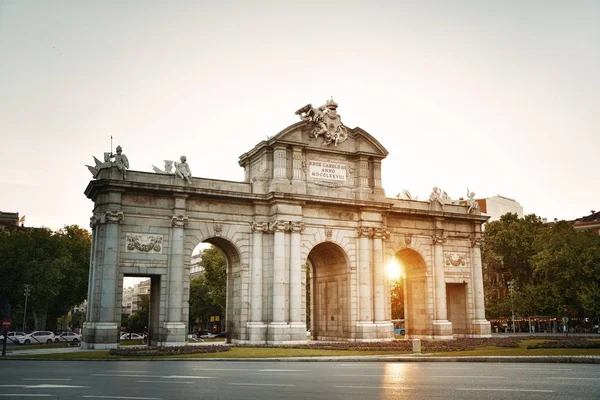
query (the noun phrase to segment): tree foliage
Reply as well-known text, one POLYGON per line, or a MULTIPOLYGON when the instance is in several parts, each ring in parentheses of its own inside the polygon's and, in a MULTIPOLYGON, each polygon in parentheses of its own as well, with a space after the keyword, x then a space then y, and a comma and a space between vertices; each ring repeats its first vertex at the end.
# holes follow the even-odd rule
POLYGON ((56 232, 43 228, 16 228, 9 231, 0 232, 0 277, 0 290, 8 299, 12 306, 14 319, 23 318, 24 304, 24 285, 32 285, 27 305, 28 313, 34 317, 34 329, 44 329, 48 326, 54 329, 54 319, 47 319, 48 316, 53 317, 61 315, 70 308, 83 302, 87 291, 90 247, 91 241, 89 232, 72 224, 56 232))
POLYGON ((486 316, 491 317, 507 316, 511 309, 522 316, 541 315, 562 315, 564 307, 575 314, 600 315, 600 246, 600 238, 588 231, 576 231, 571 223, 563 221, 552 224, 544 224, 536 215, 529 215, 524 218, 518 218, 516 214, 507 213, 499 220, 487 224, 485 232, 485 242, 482 255, 486 280, 487 290, 493 289, 495 285, 506 289, 508 280, 514 281, 514 292, 507 297, 498 299, 491 296, 486 297, 486 316), (500 282, 494 282, 489 278, 496 275, 503 277, 500 282))
POLYGON ((224 255, 218 248, 212 246, 202 251, 200 264, 203 269, 202 274, 191 279, 190 284, 190 298, 189 303, 190 327, 196 324, 204 328, 208 323, 211 316, 220 316, 225 315, 226 301, 226 294, 227 264, 224 255))

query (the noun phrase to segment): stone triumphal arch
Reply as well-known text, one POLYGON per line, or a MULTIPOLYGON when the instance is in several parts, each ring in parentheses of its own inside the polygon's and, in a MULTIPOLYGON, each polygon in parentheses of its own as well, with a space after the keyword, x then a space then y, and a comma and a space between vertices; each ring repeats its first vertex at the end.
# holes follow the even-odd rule
POLYGON ((405 267, 406 332, 409 337, 450 338, 457 336, 489 336, 490 324, 485 319, 480 245, 482 224, 487 218, 481 215, 471 193, 466 200, 453 201, 436 187, 427 201, 414 201, 408 192, 398 198, 387 198, 381 184, 381 162, 389 153, 375 138, 360 128, 349 129, 341 124, 333 99, 317 109, 309 105, 296 112, 302 119, 240 156, 239 163, 246 173, 243 183, 192 177, 186 158, 157 169, 152 173, 129 170, 129 162, 121 149, 117 154, 105 153, 104 160, 88 167, 94 176, 84 193, 95 203, 91 223, 93 234, 87 312, 82 345, 88 348, 117 347, 124 276, 148 276, 151 280, 150 345, 185 345, 187 336, 190 260, 194 248, 203 241, 221 248, 227 261, 227 328, 229 340, 235 343, 283 343, 306 342, 306 329, 311 329, 313 339, 370 341, 393 339, 389 286, 383 266, 394 257, 405 267), (309 307, 311 324, 307 326, 307 278, 310 285, 309 307))

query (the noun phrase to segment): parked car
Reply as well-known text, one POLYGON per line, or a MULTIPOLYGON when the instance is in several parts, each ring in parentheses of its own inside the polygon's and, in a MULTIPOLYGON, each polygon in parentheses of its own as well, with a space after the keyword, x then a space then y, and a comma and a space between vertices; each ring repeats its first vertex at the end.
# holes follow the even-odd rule
POLYGON ((55 341, 58 342, 72 342, 76 343, 81 341, 81 335, 73 332, 64 332, 56 336, 55 341))
POLYGON ((141 335, 136 333, 124 333, 120 336, 120 340, 142 340, 145 338, 141 335))
POLYGON ((18 337, 19 344, 49 344, 54 343, 56 338, 53 332, 49 331, 35 331, 18 337))
MULTIPOLYGON (((18 344, 18 337, 23 336, 26 334, 24 332, 16 331, 12 331, 7 333, 7 344, 18 344)), ((4 345, 4 336, 0 334, 0 345, 4 345)))
POLYGON ((199 334, 199 338, 205 339, 208 338, 213 338, 217 337, 217 334, 212 333, 204 331, 199 334))

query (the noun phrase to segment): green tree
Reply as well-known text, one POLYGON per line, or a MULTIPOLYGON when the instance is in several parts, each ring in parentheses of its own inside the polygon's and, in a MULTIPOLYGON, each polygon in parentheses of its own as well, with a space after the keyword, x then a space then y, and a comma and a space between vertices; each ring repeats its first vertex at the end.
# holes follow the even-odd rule
POLYGON ((137 311, 132 314, 128 319, 127 324, 127 328, 128 332, 143 333, 149 322, 150 304, 150 295, 140 295, 139 299, 137 303, 137 311))
POLYGON ((210 289, 207 285, 205 275, 201 275, 191 279, 190 284, 190 291, 189 310, 190 322, 189 326, 198 325, 201 329, 206 328, 210 317, 212 315, 220 314, 221 309, 219 306, 212 303, 212 299, 210 295, 210 289))
POLYGON ((57 317, 64 311, 57 305, 71 302, 70 306, 80 303, 85 297, 89 264, 89 233, 86 237, 78 227, 70 226, 56 233, 44 228, 17 228, 0 233, 0 274, 3 278, 0 282, 0 291, 6 294, 15 312, 13 318, 23 318, 24 284, 30 284, 31 288, 27 309, 34 319, 34 329, 44 329, 49 325, 54 324, 54 320, 47 321, 48 315, 54 313, 57 317), (83 296, 71 296, 72 293, 83 293, 83 296), (64 296, 66 300, 60 300, 64 296))
POLYGON ((208 289, 208 293, 207 295, 211 303, 220 307, 221 314, 224 315, 226 307, 226 295, 227 263, 221 250, 213 246, 203 250, 200 264, 203 269, 203 275, 205 279, 204 283, 208 289))
POLYGON ((399 279, 392 281, 390 294, 391 296, 391 319, 404 319, 404 279, 400 277, 399 279))

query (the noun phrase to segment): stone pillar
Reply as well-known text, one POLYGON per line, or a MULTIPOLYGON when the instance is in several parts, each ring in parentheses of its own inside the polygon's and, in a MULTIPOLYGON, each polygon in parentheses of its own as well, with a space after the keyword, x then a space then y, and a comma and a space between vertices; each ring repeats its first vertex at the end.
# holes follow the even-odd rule
POLYGON ((372 228, 360 227, 358 229, 359 245, 359 262, 358 269, 359 291, 359 322, 373 322, 373 312, 371 285, 372 285, 371 278, 370 252, 369 249, 369 239, 372 234, 372 228))
POLYGON ((482 239, 479 232, 477 234, 471 237, 471 282, 472 282, 471 286, 473 294, 473 311, 472 330, 471 335, 474 337, 491 337, 491 325, 485 318, 484 291, 481 256, 481 248, 482 239))
POLYGON ((448 240, 444 233, 443 229, 436 229, 435 233, 432 237, 433 243, 434 265, 435 301, 434 318, 433 325, 435 338, 452 339, 452 325, 447 318, 447 307, 446 286, 444 272, 443 244, 448 240))
POLYGON ((105 211, 102 217, 94 220, 94 224, 103 223, 101 227, 96 225, 96 246, 101 246, 100 251, 103 255, 99 260, 96 254, 92 254, 95 267, 93 281, 89 283, 92 295, 91 300, 88 304, 90 320, 84 323, 84 335, 82 340, 84 348, 104 349, 117 348, 119 322, 117 318, 121 305, 117 305, 118 269, 119 235, 119 225, 124 217, 122 211, 105 211), (98 269, 101 273, 97 273, 98 269))
POLYGON ((373 169, 374 181, 373 183, 374 189, 380 189, 382 188, 381 183, 381 161, 378 160, 373 162, 373 169))
POLYGON ((272 316, 271 321, 274 323, 285 323, 285 298, 286 294, 285 287, 285 265, 285 232, 288 228, 288 222, 282 221, 276 221, 271 223, 270 229, 274 232, 274 244, 273 252, 274 256, 273 263, 273 299, 272 316))
POLYGON ((383 264, 383 238, 385 234, 385 230, 377 227, 374 231, 373 242, 374 275, 374 319, 376 323, 382 323, 385 319, 385 278, 383 264))
POLYGON ((174 214, 171 218, 170 250, 168 260, 167 283, 167 300, 166 309, 167 311, 166 320, 163 324, 162 329, 159 335, 159 345, 166 346, 184 346, 186 343, 186 338, 187 334, 183 317, 183 300, 184 288, 183 284, 184 258, 184 229, 188 223, 188 217, 184 215, 186 208, 186 196, 175 196, 175 201, 174 214))
POLYGON ((305 229, 305 224, 301 222, 292 222, 290 228, 291 233, 290 264, 290 324, 302 324, 301 318, 302 312, 301 308, 302 302, 302 281, 301 248, 301 232, 305 229))
POLYGON ((254 222, 251 227, 252 233, 252 257, 250 271, 250 320, 247 325, 247 329, 248 335, 247 339, 249 344, 262 344, 266 343, 266 325, 263 320, 263 309, 262 305, 263 299, 263 234, 268 228, 268 222, 254 222))
POLYGON ((85 321, 94 321, 98 317, 93 313, 96 295, 94 290, 97 278, 96 273, 97 273, 95 252, 97 247, 98 239, 97 225, 100 221, 98 217, 94 215, 90 219, 90 227, 92 231, 92 240, 90 252, 90 262, 88 282, 88 292, 87 299, 88 305, 86 311, 86 316, 85 321))
POLYGON ((262 323, 263 319, 262 310, 263 261, 262 236, 264 232, 268 227, 266 222, 253 222, 252 227, 253 236, 252 245, 251 284, 251 304, 250 321, 262 323))

